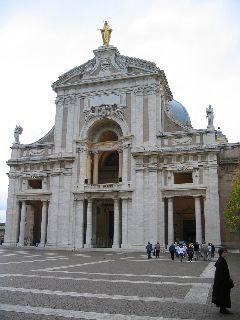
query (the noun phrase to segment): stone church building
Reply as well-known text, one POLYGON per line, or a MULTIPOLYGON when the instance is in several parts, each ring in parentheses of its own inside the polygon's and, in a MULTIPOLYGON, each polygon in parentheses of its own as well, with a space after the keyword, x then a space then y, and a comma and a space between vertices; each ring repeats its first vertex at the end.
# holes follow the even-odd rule
POLYGON ((5 245, 33 245, 37 243, 41 246, 71 249, 98 247, 133 249, 143 249, 148 241, 153 243, 159 241, 162 248, 177 240, 211 242, 217 245, 224 244, 234 247, 239 246, 240 238, 238 234, 227 231, 224 227, 222 217, 224 208, 240 155, 240 143, 230 144, 220 130, 215 130, 213 123, 213 111, 211 107, 206 109, 208 121, 207 128, 199 130, 192 127, 189 115, 185 107, 174 99, 163 70, 159 69, 154 63, 139 59, 121 55, 116 47, 104 44, 94 51, 94 58, 60 76, 52 86, 57 95, 55 125, 45 136, 32 144, 20 144, 19 138, 22 128, 16 127, 11 157, 7 162, 10 168, 5 239, 5 245))

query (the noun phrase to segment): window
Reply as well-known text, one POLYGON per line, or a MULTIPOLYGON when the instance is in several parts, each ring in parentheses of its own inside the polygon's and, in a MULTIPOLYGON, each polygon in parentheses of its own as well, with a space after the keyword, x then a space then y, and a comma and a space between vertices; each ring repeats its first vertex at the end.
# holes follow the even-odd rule
POLYGON ((192 172, 178 172, 174 173, 174 184, 178 184, 193 183, 192 172))
POLYGON ((31 189, 42 189, 42 180, 40 179, 31 179, 33 180, 28 180, 28 188, 31 189))

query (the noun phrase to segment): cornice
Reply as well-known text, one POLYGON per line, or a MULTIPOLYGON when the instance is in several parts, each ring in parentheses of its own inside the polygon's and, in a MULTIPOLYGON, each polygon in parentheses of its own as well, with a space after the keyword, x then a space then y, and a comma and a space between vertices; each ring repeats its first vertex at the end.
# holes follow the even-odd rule
POLYGON ((132 154, 133 156, 142 155, 147 155, 152 153, 155 154, 173 154, 181 152, 185 152, 189 153, 196 152, 213 152, 218 153, 220 149, 219 145, 215 144, 213 145, 206 145, 196 146, 190 145, 192 146, 188 146, 176 147, 178 146, 170 147, 162 147, 154 146, 136 147, 132 149, 132 154))

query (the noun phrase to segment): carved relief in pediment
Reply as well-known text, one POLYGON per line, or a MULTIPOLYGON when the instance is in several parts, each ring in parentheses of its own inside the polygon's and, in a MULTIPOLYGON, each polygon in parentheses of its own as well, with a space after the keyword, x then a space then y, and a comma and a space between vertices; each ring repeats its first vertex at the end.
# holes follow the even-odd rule
POLYGON ((190 144, 191 144, 192 140, 192 138, 190 137, 183 137, 179 138, 176 138, 172 139, 172 145, 180 145, 185 144, 183 145, 190 144))
POLYGON ((22 157, 37 156, 41 156, 45 154, 45 149, 27 149, 22 152, 22 157))
POLYGON ((111 105, 107 105, 103 104, 104 105, 96 106, 91 106, 90 109, 84 111, 85 115, 85 121, 88 121, 92 119, 93 118, 107 118, 116 117, 122 120, 124 119, 123 107, 115 104, 111 105))
POLYGON ((45 153, 45 149, 33 149, 29 150, 29 155, 32 156, 38 156, 46 154, 45 153))

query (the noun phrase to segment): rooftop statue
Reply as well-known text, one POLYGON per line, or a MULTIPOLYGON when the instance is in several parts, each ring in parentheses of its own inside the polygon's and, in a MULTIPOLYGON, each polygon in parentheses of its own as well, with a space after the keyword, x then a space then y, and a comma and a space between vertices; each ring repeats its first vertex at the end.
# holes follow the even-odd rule
POLYGON ((104 46, 108 46, 109 44, 112 30, 108 23, 108 21, 106 21, 105 20, 104 25, 102 29, 100 29, 102 36, 103 44, 104 46))
POLYGON ((206 108, 206 115, 207 113, 206 117, 208 120, 208 124, 207 128, 214 128, 213 125, 213 121, 214 117, 213 108, 211 106, 210 104, 208 108, 206 108))
POLYGON ((13 143, 18 144, 20 143, 19 139, 19 135, 21 135, 23 131, 23 128, 21 126, 17 126, 17 124, 14 130, 14 134, 15 142, 13 143))

